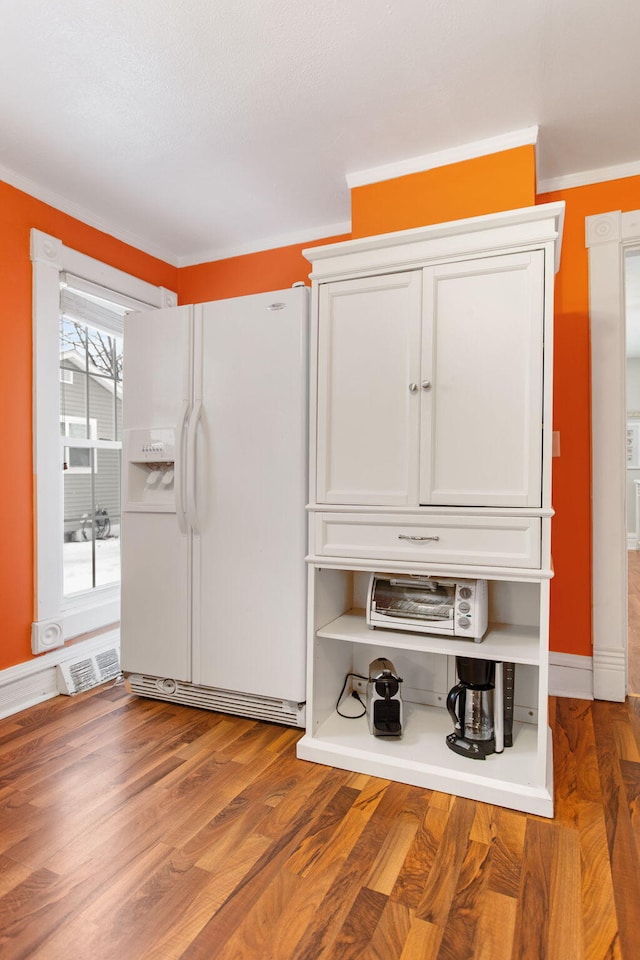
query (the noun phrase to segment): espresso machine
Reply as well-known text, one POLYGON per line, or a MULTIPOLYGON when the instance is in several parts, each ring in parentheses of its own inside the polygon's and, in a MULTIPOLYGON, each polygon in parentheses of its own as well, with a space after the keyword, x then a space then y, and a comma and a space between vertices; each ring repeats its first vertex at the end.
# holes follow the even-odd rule
POLYGON ((396 739, 402 738, 403 708, 399 685, 403 682, 396 672, 393 663, 385 658, 378 658, 369 664, 369 679, 367 685, 367 713, 370 733, 375 736, 396 739))
POLYGON ((454 731, 446 737, 447 746, 454 752, 472 759, 484 759, 491 754, 503 752, 504 748, 512 746, 514 669, 514 664, 466 657, 456 657, 458 682, 450 691, 447 697, 447 708, 454 725, 454 731))

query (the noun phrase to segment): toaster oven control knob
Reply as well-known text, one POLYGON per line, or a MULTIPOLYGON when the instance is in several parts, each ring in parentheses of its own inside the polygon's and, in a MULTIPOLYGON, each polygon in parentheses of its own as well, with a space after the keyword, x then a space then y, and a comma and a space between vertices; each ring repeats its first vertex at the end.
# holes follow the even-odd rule
POLYGON ((469 629, 471 625, 469 619, 465 617, 459 617, 457 623, 459 628, 464 629, 469 629))
POLYGON ((470 605, 467 601, 463 601, 459 603, 458 608, 459 612, 465 614, 469 613, 470 609, 470 605))
POLYGON ((460 597, 464 599, 469 599, 472 595, 472 590, 469 586, 464 586, 460 588, 459 593, 460 597))

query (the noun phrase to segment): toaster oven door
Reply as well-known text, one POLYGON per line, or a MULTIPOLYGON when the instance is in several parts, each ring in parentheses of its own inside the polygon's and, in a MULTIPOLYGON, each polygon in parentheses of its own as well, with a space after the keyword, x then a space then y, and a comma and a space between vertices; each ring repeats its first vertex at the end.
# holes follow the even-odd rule
POLYGON ((402 629, 402 623, 419 625, 423 629, 431 628, 440 632, 453 632, 456 590, 455 584, 430 579, 426 580, 399 578, 376 578, 371 595, 371 619, 374 623, 380 618, 396 621, 398 629, 402 629))

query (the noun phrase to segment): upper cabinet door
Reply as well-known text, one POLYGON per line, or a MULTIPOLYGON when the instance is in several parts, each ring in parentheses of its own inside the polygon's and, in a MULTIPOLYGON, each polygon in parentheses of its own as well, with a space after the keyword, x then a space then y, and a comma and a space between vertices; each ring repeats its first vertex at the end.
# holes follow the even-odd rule
POLYGON ((544 252, 535 251, 424 268, 424 314, 422 344, 422 382, 431 386, 421 391, 420 504, 522 507, 541 506, 544 252))
POLYGON ((397 505, 416 504, 418 495, 418 468, 420 339, 422 270, 337 282, 319 286, 317 465, 317 501, 323 503, 397 505))

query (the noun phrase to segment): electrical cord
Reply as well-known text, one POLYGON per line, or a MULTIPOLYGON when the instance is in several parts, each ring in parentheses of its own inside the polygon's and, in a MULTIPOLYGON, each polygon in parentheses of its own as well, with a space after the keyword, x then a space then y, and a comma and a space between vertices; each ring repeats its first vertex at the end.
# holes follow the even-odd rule
POLYGON ((351 719, 356 719, 365 715, 367 711, 366 705, 356 690, 353 690, 351 696, 360 703, 363 708, 361 713, 354 715, 341 713, 339 707, 349 679, 353 677, 364 680, 368 680, 368 677, 355 673, 347 673, 336 704, 336 711, 340 717, 351 719))

